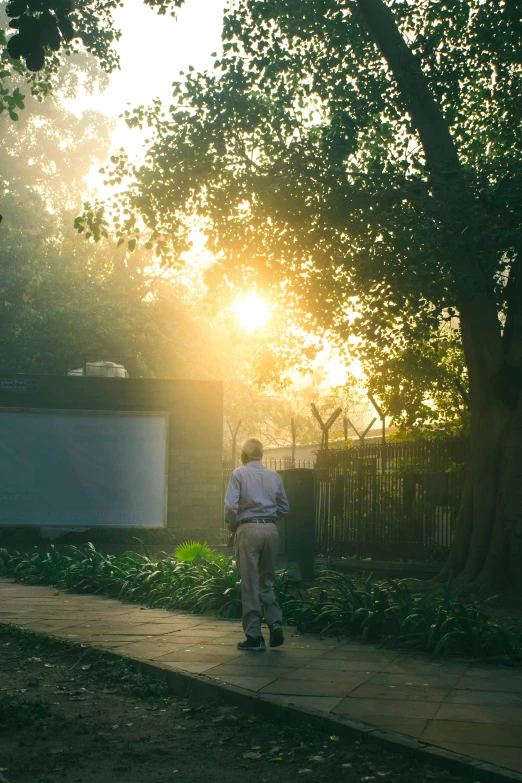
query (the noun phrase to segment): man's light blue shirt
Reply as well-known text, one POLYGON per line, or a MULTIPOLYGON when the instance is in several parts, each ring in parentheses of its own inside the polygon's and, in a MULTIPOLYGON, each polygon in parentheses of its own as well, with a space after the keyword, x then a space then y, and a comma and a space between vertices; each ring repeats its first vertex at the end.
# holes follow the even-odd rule
POLYGON ((289 505, 281 478, 278 473, 263 466, 260 460, 252 460, 245 465, 234 470, 231 476, 229 486, 225 498, 225 520, 233 528, 237 527, 239 523, 250 518, 282 517, 289 513, 289 505))

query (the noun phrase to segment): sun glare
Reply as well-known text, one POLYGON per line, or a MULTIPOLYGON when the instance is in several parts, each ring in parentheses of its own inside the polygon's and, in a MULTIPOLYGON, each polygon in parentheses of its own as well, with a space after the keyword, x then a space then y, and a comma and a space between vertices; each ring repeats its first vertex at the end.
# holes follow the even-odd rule
POLYGON ((255 292, 250 292, 246 297, 238 297, 232 306, 232 310, 236 317, 241 327, 250 332, 265 327, 270 317, 270 308, 267 302, 255 292))

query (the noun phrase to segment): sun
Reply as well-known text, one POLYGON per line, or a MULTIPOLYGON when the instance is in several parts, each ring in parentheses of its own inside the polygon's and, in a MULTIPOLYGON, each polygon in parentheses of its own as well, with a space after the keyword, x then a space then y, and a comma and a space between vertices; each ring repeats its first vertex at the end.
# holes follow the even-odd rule
POLYGON ((268 303, 254 291, 243 297, 238 297, 232 306, 231 309, 241 327, 249 332, 261 329, 265 327, 270 317, 270 307, 268 303))

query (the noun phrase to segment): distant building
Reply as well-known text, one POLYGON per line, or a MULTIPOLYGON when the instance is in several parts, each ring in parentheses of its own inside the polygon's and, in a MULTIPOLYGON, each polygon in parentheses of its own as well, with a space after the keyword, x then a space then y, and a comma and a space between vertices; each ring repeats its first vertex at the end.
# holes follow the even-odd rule
MULTIPOLYGON (((296 445, 295 450, 295 455, 296 467, 312 467, 316 460, 316 456, 321 447, 320 442, 302 445, 296 445), (299 462, 306 463, 299 465, 299 462)), ((284 463, 290 462, 292 454, 292 448, 290 444, 285 446, 275 447, 269 446, 264 448, 264 461, 266 465, 270 467, 270 462, 277 463, 274 467, 279 468, 279 462, 284 463)), ((382 439, 382 427, 376 427, 369 431, 364 442, 382 439)), ((338 449, 344 446, 344 440, 329 441, 329 449, 338 449)), ((397 427, 386 427, 386 435, 389 436, 397 431, 397 427)), ((351 441, 358 442, 357 436, 352 436, 351 441)))

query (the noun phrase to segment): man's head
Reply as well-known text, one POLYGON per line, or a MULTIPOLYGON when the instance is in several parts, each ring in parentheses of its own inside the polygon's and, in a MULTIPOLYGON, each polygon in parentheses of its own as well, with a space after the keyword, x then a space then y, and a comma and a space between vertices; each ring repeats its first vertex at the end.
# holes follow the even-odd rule
POLYGON ((251 461, 257 460, 261 460, 263 456, 263 444, 258 439, 250 438, 242 445, 241 460, 244 465, 251 461))

